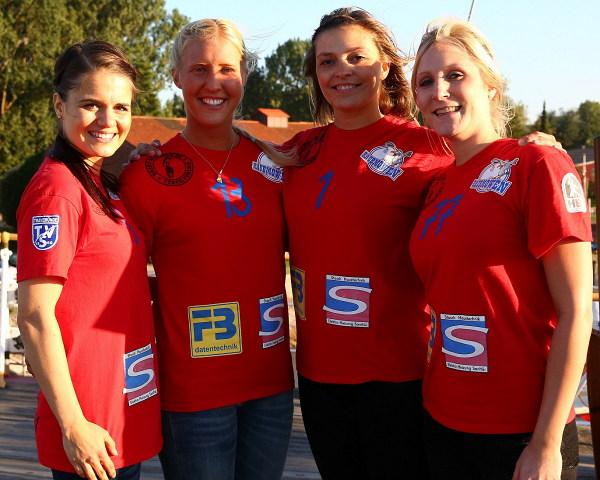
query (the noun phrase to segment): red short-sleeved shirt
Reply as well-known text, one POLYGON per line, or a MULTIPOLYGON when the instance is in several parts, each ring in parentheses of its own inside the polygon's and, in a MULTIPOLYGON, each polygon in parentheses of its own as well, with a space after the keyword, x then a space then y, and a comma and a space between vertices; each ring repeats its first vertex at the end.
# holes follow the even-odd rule
POLYGON ((423 378, 429 318, 425 310, 422 288, 411 264, 408 251, 408 241, 429 184, 436 171, 452 160, 442 154, 438 138, 433 132, 412 123, 388 115, 372 125, 356 130, 342 130, 333 125, 304 132, 292 141, 308 165, 286 171, 284 186, 284 200, 289 239, 298 333, 297 362, 300 375, 319 382, 353 384, 370 381, 408 381, 423 378))
MULTIPOLYGON (((117 468, 134 464, 154 456, 161 448, 160 410, 154 354, 156 350, 146 269, 146 255, 142 236, 132 224, 121 202, 116 198, 113 203, 124 218, 117 224, 103 213, 64 164, 47 158, 24 191, 17 214, 19 238, 18 281, 50 276, 64 279, 63 289, 56 307, 56 314, 65 348, 70 373, 78 399, 86 419, 106 429, 115 441, 119 453, 113 460, 117 468)), ((63 450, 60 428, 44 397, 40 394, 36 420, 36 436, 40 464, 64 471, 74 471, 63 450)))
MULTIPOLYGON (((281 200, 282 169, 277 167, 252 143, 243 138, 232 151, 223 173, 223 183, 217 182, 215 173, 180 134, 161 147, 163 157, 143 159, 127 168, 121 178, 121 195, 147 240, 157 277, 160 315, 157 327, 163 409, 173 411, 195 411, 209 409, 276 394, 293 388, 285 292, 284 229, 281 200)), ((197 148, 216 168, 222 167, 228 153, 197 148)))
POLYGON ((478 433, 511 433, 533 431, 540 407, 548 350, 556 322, 556 314, 546 281, 541 257, 562 241, 589 241, 591 237, 589 213, 581 185, 571 161, 566 155, 552 148, 534 146, 518 147, 516 140, 498 140, 463 165, 450 168, 434 182, 411 239, 411 252, 417 272, 424 282, 426 298, 432 310, 433 325, 430 346, 430 360, 424 383, 424 400, 426 408, 437 421, 456 430, 478 433))

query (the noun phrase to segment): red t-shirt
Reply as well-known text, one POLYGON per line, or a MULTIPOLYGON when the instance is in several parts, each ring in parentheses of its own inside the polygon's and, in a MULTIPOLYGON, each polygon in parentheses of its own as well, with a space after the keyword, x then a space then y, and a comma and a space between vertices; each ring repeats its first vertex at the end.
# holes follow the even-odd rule
POLYGON ((290 252, 298 332, 297 365, 300 374, 314 381, 330 383, 355 384, 374 380, 399 382, 420 379, 423 374, 429 323, 421 286, 411 264, 408 251, 409 237, 423 202, 425 192, 436 171, 452 161, 442 154, 438 137, 430 131, 409 122, 388 115, 370 126, 356 130, 341 130, 333 124, 301 133, 294 142, 307 166, 287 170, 284 186, 284 201, 289 234, 290 252))
MULTIPOLYGON (((147 240, 157 277, 160 318, 156 326, 160 359, 161 394, 163 409, 171 411, 195 411, 209 409, 276 394, 293 388, 293 384, 284 283, 284 228, 281 200, 282 169, 278 168, 252 143, 243 138, 233 150, 223 173, 223 183, 217 182, 215 173, 181 136, 177 135, 162 147, 163 156, 145 158, 128 167, 121 177, 123 198, 147 240)), ((229 152, 196 149, 219 170, 229 152)))
POLYGON ((590 221, 585 198, 574 167, 567 155, 553 148, 534 146, 518 147, 516 140, 498 140, 463 165, 450 168, 434 182, 411 239, 411 252, 417 272, 423 281, 433 320, 430 359, 424 383, 424 402, 427 409, 437 421, 452 429, 476 433, 512 433, 533 431, 538 415, 543 388, 547 356, 556 321, 556 312, 548 289, 541 258, 562 240, 587 241, 591 239, 590 221))
MULTIPOLYGON (((124 217, 117 224, 103 213, 64 164, 47 158, 24 191, 17 214, 19 238, 18 282, 48 276, 64 279, 63 289, 55 310, 65 348, 71 378, 80 404, 86 419, 106 429, 115 441, 119 454, 111 459, 118 469, 153 457, 161 449, 160 412, 154 353, 156 349, 146 269, 146 255, 143 239, 131 222, 121 202, 115 199, 112 203, 124 217)), ((36 421, 36 437, 40 463, 53 469, 74 472, 64 452, 60 428, 43 395, 40 393, 36 421)))

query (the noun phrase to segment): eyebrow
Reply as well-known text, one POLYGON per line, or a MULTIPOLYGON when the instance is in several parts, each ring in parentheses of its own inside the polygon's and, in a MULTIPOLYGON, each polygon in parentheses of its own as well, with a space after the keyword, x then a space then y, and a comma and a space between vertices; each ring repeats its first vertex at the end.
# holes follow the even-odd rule
MULTIPOLYGON (((355 47, 343 52, 344 53, 355 53, 353 52, 364 50, 364 47, 358 46, 360 47, 355 47)), ((317 57, 336 55, 336 52, 322 52, 317 55, 317 57)))

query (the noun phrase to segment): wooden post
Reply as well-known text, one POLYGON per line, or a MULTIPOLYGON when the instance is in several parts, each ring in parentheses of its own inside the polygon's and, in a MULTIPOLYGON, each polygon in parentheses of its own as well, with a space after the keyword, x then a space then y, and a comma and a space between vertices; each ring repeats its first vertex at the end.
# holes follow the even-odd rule
MULTIPOLYGON (((596 474, 596 479, 600 479, 600 331, 594 330, 591 336, 587 359, 587 387, 589 406, 594 461, 596 474)), ((600 137, 596 137, 594 144, 594 164, 596 204, 596 242, 600 239, 600 229, 598 201, 600 198, 600 137)), ((599 273, 597 269, 596 278, 600 278, 599 273)), ((595 268, 598 269, 598 261, 595 268)))

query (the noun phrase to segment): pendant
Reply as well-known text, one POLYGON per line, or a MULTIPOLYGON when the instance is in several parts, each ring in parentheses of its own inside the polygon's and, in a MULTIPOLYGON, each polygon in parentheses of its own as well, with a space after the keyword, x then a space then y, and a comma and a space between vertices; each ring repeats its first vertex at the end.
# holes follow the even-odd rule
POLYGON ((216 181, 221 184, 223 183, 222 176, 221 177, 221 172, 219 172, 217 176, 216 181))

